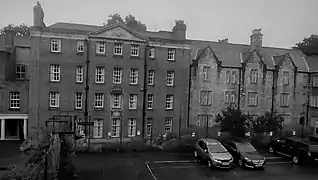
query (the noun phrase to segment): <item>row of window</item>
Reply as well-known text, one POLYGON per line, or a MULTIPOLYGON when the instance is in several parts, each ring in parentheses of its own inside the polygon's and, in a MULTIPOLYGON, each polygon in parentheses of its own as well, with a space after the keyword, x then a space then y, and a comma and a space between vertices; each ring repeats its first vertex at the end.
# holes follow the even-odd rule
MULTIPOLYGON (((200 94, 200 105, 203 106, 211 106, 213 101, 212 98, 213 98, 212 91, 201 91, 200 94)), ((258 92, 248 92, 247 95, 247 105, 250 106, 258 106, 258 92)), ((227 104, 231 103, 235 103, 236 96, 236 92, 234 91, 225 90, 224 93, 224 103, 227 104)), ((290 94, 288 93, 281 93, 280 96, 280 106, 283 107, 288 107, 289 105, 289 98, 290 94)), ((318 96, 316 96, 316 100, 315 98, 310 98, 313 100, 315 100, 315 104, 317 108, 318 106, 318 96)))
MULTIPOLYGON (((229 70, 225 71, 225 82, 228 84, 233 83, 231 84, 235 84, 237 83, 238 71, 234 70, 229 70)), ((259 74, 258 69, 250 69, 249 80, 250 84, 258 84, 259 78, 259 74)), ((289 71, 283 71, 282 76, 282 84, 284 85, 288 85, 289 83, 290 75, 289 71)), ((203 78, 205 81, 209 81, 210 79, 209 71, 210 67, 206 66, 204 68, 203 66, 202 74, 203 78)), ((317 84, 316 86, 318 86, 318 80, 317 81, 315 84, 317 84)))
MULTIPOLYGON (((61 69, 60 65, 54 64, 50 66, 50 81, 53 82, 60 82, 61 78, 61 69)), ((101 84, 105 82, 105 68, 103 67, 96 67, 95 70, 95 83, 97 84, 101 84)), ((122 84, 123 74, 123 69, 121 68, 113 68, 113 78, 112 83, 115 84, 122 84)), ((139 76, 139 69, 135 68, 131 68, 129 74, 129 84, 133 85, 137 85, 138 84, 139 76)), ((84 75, 83 66, 76 66, 76 70, 75 72, 76 74, 75 79, 76 83, 83 83, 84 75)), ((175 71, 174 71, 168 70, 170 71, 166 71, 166 85, 169 86, 174 86, 175 78, 175 71)), ((154 85, 155 79, 155 71, 153 70, 148 70, 148 85, 154 85)))
MULTIPOLYGON (((106 53, 106 42, 104 41, 97 41, 95 46, 96 52, 96 54, 103 55, 107 54, 106 53)), ((60 53, 61 51, 61 39, 51 39, 51 52, 60 53)), ((115 55, 122 56, 123 54, 123 43, 117 42, 114 43, 113 54, 115 55)), ((140 45, 136 44, 131 44, 130 55, 133 57, 138 57, 140 53, 140 45)), ((175 56, 176 50, 173 48, 168 48, 167 56, 167 60, 171 60, 173 61, 175 60, 175 56)), ((77 53, 84 53, 85 45, 84 41, 77 41, 77 53)), ((150 47, 149 50, 149 57, 151 58, 155 58, 155 47, 150 47)))
MULTIPOLYGON (((49 107, 52 108, 59 108, 60 102, 60 93, 58 92, 50 92, 49 95, 49 107)), ((95 93, 94 96, 94 107, 95 109, 99 109, 104 108, 105 97, 104 93, 95 93)), ((122 95, 120 94, 112 94, 111 105, 112 108, 117 109, 122 108, 122 95)), ((133 110, 137 109, 138 99, 138 95, 136 94, 129 94, 128 103, 129 101, 129 109, 133 110)), ((81 92, 76 92, 75 95, 75 108, 78 109, 82 109, 83 107, 83 93, 81 92)), ((166 95, 165 104, 165 109, 169 110, 173 109, 174 97, 174 95, 169 94, 171 95, 166 95)), ((147 109, 150 110, 154 108, 154 94, 148 94, 147 97, 147 109)))
MULTIPOLYGON (((103 136, 103 124, 104 120, 102 119, 95 119, 94 122, 93 137, 96 138, 102 138, 103 136)), ((111 126, 111 137, 120 137, 120 130, 122 121, 118 118, 114 118, 110 121, 112 121, 111 126)), ((137 120, 136 118, 129 118, 128 121, 128 137, 135 137, 137 134, 136 128, 137 120)), ((171 117, 166 117, 165 119, 164 132, 166 134, 170 133, 172 130, 172 126, 173 118, 171 117)), ((146 126, 146 135, 151 137, 153 128, 152 126, 153 122, 153 118, 148 116, 146 126)), ((77 129, 78 130, 78 134, 82 135, 84 134, 83 130, 83 126, 78 126, 77 129)))

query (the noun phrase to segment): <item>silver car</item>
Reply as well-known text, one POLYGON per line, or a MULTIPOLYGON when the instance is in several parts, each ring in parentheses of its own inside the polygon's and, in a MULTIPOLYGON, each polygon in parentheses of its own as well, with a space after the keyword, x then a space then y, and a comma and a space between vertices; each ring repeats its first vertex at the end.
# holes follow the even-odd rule
POLYGON ((232 156, 222 144, 218 141, 214 139, 208 138, 202 138, 197 141, 197 142, 195 146, 194 155, 195 159, 199 162, 206 162, 209 168, 213 167, 224 168, 231 168, 233 165, 233 158, 232 156))

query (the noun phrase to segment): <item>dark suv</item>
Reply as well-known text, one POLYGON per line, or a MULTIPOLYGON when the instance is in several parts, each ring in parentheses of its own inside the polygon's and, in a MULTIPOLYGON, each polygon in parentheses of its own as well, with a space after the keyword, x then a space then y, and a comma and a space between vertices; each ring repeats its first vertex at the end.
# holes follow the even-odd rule
POLYGON ((264 156, 258 152, 257 151, 248 141, 241 139, 237 139, 231 138, 233 139, 225 139, 220 142, 227 148, 227 149, 232 155, 234 158, 234 162, 239 163, 237 164, 241 167, 254 168, 264 169, 265 168, 266 160, 264 156))
POLYGON ((293 163, 298 164, 298 163, 311 162, 318 162, 318 137, 313 136, 309 136, 309 137, 303 139, 295 137, 289 137, 274 139, 269 141, 268 149, 270 153, 275 153, 292 159, 293 163))
POLYGON ((208 138, 200 138, 195 145, 194 156, 197 161, 201 161, 206 162, 209 168, 211 167, 226 168, 231 168, 233 164, 233 159, 231 155, 222 144, 218 141, 214 139, 208 138))

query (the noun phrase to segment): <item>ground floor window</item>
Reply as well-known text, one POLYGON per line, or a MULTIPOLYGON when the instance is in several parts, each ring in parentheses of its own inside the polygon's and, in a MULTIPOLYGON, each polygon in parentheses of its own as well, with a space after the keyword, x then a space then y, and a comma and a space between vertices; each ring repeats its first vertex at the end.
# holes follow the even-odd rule
POLYGON ((135 137, 136 133, 136 119, 135 118, 131 118, 130 120, 129 118, 128 125, 128 137, 135 137))
POLYGON ((152 134, 152 124, 153 120, 152 117, 148 117, 147 119, 146 126, 146 134, 149 138, 152 134))
POLYGON ((111 132, 111 136, 114 137, 119 137, 120 131, 120 118, 113 118, 112 121, 111 132))
POLYGON ((103 130, 103 119, 95 119, 94 122, 94 129, 93 131, 94 135, 93 133, 94 138, 101 138, 103 133, 102 134, 103 130))
POLYGON ((171 132, 172 130, 172 124, 173 118, 171 117, 166 117, 165 122, 165 127, 164 131, 165 129, 165 134, 167 134, 171 132))

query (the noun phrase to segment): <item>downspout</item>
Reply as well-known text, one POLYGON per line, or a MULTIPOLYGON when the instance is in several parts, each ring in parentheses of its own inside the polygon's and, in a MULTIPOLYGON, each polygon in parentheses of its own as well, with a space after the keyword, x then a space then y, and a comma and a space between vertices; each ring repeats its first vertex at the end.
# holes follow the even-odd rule
POLYGON ((84 112, 85 126, 84 133, 86 137, 87 135, 87 130, 88 114, 88 100, 89 84, 89 68, 90 62, 89 57, 90 47, 89 38, 88 38, 85 40, 86 44, 86 62, 85 60, 86 66, 86 73, 85 86, 84 90, 85 88, 85 103, 84 112))
POLYGON ((275 102, 274 104, 275 98, 275 96, 276 92, 275 94, 276 80, 276 69, 274 70, 272 70, 272 77, 273 75, 272 80, 273 84, 272 85, 272 93, 271 108, 271 116, 275 115, 274 114, 274 106, 275 102))
POLYGON ((311 90, 310 92, 311 86, 311 74, 309 71, 308 76, 308 82, 307 97, 307 105, 306 109, 307 107, 306 116, 306 124, 305 122, 306 126, 307 126, 309 122, 309 115, 310 101, 310 96, 311 90))
POLYGON ((189 67, 188 83, 188 97, 187 104, 188 108, 187 113, 187 129, 190 125, 190 116, 189 118, 190 114, 191 106, 190 107, 191 99, 191 77, 192 69, 193 65, 191 63, 189 67))
MULTIPOLYGON (((143 89, 143 99, 142 116, 142 133, 141 131, 142 139, 146 138, 145 137, 145 127, 146 111, 146 100, 147 94, 148 80, 147 82, 148 66, 147 62, 148 60, 148 51, 149 45, 147 40, 146 42, 145 50, 144 61, 144 77, 143 82, 144 80, 143 89)), ((153 123, 150 125, 153 126, 153 123)))
POLYGON ((240 106, 241 96, 240 98, 241 94, 241 84, 242 74, 242 70, 240 67, 239 71, 239 75, 238 88, 238 95, 237 93, 238 101, 238 110, 240 110, 240 106))

